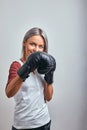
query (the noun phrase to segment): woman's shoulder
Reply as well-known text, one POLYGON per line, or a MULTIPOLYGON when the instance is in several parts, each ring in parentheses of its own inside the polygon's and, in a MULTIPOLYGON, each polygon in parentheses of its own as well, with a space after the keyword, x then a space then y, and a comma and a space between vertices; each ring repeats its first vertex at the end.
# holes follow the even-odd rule
POLYGON ((23 63, 19 60, 15 60, 14 62, 13 60, 10 66, 12 68, 20 68, 22 64, 23 63))

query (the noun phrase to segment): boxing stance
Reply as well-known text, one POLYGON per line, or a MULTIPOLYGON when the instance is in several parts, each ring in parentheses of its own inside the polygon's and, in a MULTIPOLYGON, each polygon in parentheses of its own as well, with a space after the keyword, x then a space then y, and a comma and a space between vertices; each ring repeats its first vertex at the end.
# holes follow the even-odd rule
POLYGON ((47 53, 48 49, 48 45, 47 38, 45 33, 42 29, 38 28, 33 28, 27 31, 25 35, 23 40, 22 47, 22 54, 21 58, 12 62, 9 69, 8 81, 7 82, 5 91, 8 98, 14 97, 15 102, 14 117, 13 123, 12 126, 12 130, 50 130, 51 119, 50 116, 47 104, 47 101, 49 101, 52 99, 53 93, 54 72, 56 68, 56 62, 54 58, 54 57, 47 53))

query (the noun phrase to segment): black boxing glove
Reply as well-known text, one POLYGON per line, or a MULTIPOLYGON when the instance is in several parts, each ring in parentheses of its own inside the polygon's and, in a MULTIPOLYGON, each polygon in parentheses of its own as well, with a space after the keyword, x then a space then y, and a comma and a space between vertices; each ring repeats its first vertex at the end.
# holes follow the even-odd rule
POLYGON ((54 72, 56 68, 56 61, 53 56, 50 55, 44 52, 42 53, 40 53, 41 61, 40 59, 39 65, 37 69, 40 74, 45 74, 44 78, 45 80, 48 84, 52 84, 53 82, 53 78, 54 72))
POLYGON ((39 52, 40 58, 39 64, 37 69, 38 73, 42 74, 46 74, 47 73, 51 70, 55 70, 56 66, 56 62, 54 58, 52 57, 54 56, 50 56, 52 55, 45 53, 47 52, 39 52))
POLYGON ((25 79, 29 77, 29 73, 34 71, 38 66, 40 59, 39 53, 33 53, 30 55, 29 56, 26 61, 17 72, 17 73, 19 76, 19 77, 23 79, 24 82, 25 80, 25 79))
POLYGON ((55 59, 51 56, 50 61, 50 66, 51 66, 49 71, 45 74, 44 78, 45 80, 48 84, 52 84, 53 82, 54 70, 55 72, 56 67, 56 63, 55 59))
POLYGON ((52 84, 53 82, 53 78, 54 72, 55 71, 51 70, 49 72, 45 74, 44 78, 47 83, 48 84, 52 84))

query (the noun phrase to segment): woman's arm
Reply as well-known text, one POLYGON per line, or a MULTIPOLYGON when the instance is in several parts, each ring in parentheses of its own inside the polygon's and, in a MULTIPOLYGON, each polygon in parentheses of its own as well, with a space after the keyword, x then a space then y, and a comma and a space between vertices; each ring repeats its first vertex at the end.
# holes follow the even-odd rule
POLYGON ((15 78, 11 80, 9 84, 6 86, 5 91, 8 98, 12 97, 17 93, 21 86, 23 82, 23 80, 18 76, 15 77, 15 78))
POLYGON ((6 86, 5 91, 8 98, 12 97, 13 96, 17 93, 21 86, 23 82, 23 80, 18 76, 17 72, 18 70, 21 66, 19 62, 16 61, 12 63, 9 70, 8 80, 6 86))
POLYGON ((53 93, 53 85, 52 84, 48 84, 46 83, 44 87, 44 98, 45 100, 50 101, 52 99, 53 93))

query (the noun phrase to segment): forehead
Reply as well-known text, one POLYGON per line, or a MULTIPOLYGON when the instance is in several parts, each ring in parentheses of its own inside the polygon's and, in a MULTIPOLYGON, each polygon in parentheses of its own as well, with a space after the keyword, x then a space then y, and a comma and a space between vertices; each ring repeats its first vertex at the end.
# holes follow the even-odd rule
POLYGON ((36 36, 31 36, 30 39, 29 37, 27 41, 29 42, 33 42, 37 43, 41 42, 39 43, 44 43, 44 41, 43 37, 39 35, 34 35, 36 36))

